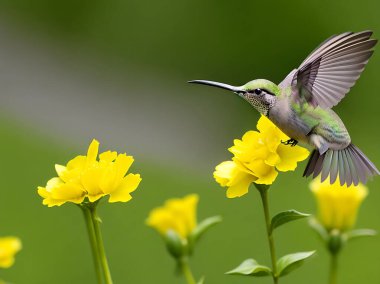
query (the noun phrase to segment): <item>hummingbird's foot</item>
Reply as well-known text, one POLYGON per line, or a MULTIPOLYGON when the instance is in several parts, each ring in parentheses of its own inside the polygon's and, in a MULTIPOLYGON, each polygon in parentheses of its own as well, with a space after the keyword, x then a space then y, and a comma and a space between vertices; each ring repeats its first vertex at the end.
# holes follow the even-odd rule
POLYGON ((286 145, 290 145, 292 147, 296 146, 298 143, 298 141, 292 138, 286 141, 281 141, 282 144, 286 145))

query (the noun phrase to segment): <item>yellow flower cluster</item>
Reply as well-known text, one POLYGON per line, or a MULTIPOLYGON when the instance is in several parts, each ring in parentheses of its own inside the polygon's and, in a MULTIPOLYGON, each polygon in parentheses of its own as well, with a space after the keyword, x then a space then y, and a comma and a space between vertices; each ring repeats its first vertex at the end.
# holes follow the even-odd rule
POLYGON ((59 206, 67 202, 72 202, 78 204, 82 203, 87 197, 90 202, 95 202, 105 195, 109 195, 109 202, 127 202, 132 198, 130 194, 137 188, 141 180, 140 174, 131 174, 126 175, 134 160, 132 156, 129 156, 112 151, 108 151, 101 153, 98 158, 99 141, 93 140, 88 149, 87 156, 80 155, 69 161, 66 166, 56 165, 55 167, 58 177, 51 178, 45 187, 38 187, 38 193, 43 198, 43 204, 49 206, 59 206))
POLYGON ((196 210, 199 198, 197 194, 192 194, 181 198, 170 199, 165 202, 164 206, 156 208, 151 211, 147 220, 146 221, 147 225, 157 230, 161 235, 165 236, 169 231, 173 231, 179 235, 183 239, 181 240, 186 240, 197 224, 196 214, 196 210))
POLYGON ((267 118, 262 115, 258 122, 257 127, 258 131, 249 131, 245 133, 241 140, 235 138, 234 145, 229 150, 234 156, 231 161, 227 161, 223 162, 216 167, 214 174, 215 179, 222 187, 228 187, 227 194, 228 198, 240 197, 248 192, 249 185, 253 182, 268 185, 273 183, 279 172, 294 171, 297 166, 297 162, 305 160, 309 156, 309 151, 302 147, 285 145, 281 142, 290 139, 267 118))
POLYGON ((22 246, 21 242, 18 238, 14 237, 3 237, 1 238, 0 239, 0 268, 8 268, 13 265, 13 264, 15 260, 15 254, 21 250, 22 246))
POLYGON ((340 231, 350 230, 355 225, 358 210, 362 202, 369 192, 364 185, 360 184, 356 186, 352 185, 348 187, 346 184, 342 186, 338 180, 332 185, 328 180, 321 183, 319 178, 315 178, 310 184, 310 188, 316 198, 318 207, 318 218, 322 225, 328 230, 336 229, 340 231))

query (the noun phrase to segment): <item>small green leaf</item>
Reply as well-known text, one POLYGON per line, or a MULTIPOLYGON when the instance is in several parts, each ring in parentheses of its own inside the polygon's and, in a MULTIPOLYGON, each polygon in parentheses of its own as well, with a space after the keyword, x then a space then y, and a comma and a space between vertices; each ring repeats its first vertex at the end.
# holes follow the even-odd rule
POLYGON ((377 233, 375 230, 369 229, 355 229, 357 230, 353 230, 347 233, 346 234, 347 240, 355 239, 357 238, 373 236, 377 235, 377 233))
POLYGON ((271 231, 272 231, 276 228, 286 223, 300 219, 305 218, 310 216, 310 214, 307 214, 299 212, 295 210, 288 210, 279 213, 272 218, 271 225, 271 231))
POLYGON ((204 284, 204 281, 205 277, 204 276, 202 277, 201 278, 197 283, 198 284, 204 284))
POLYGON ((169 252, 173 257, 178 259, 179 258, 183 256, 186 252, 186 244, 176 232, 172 230, 169 230, 164 237, 165 243, 166 241, 166 246, 169 252))
POLYGON ((315 217, 309 219, 309 225, 318 235, 322 240, 322 241, 327 242, 329 238, 329 235, 325 228, 320 223, 315 217))
POLYGON ((244 261, 243 261, 238 267, 228 272, 225 274, 234 275, 257 276, 268 276, 272 274, 271 268, 258 264, 256 260, 252 259, 248 259, 244 261))
POLYGON ((214 216, 205 219, 198 224, 196 228, 192 232, 190 237, 192 242, 194 243, 199 240, 202 235, 210 228, 215 225, 221 222, 222 221, 222 217, 220 216, 214 216))
POLYGON ((302 252, 291 254, 286 255, 280 258, 277 262, 278 276, 282 276, 286 275, 303 264, 306 259, 312 256, 315 252, 316 251, 312 251, 308 252, 302 252))

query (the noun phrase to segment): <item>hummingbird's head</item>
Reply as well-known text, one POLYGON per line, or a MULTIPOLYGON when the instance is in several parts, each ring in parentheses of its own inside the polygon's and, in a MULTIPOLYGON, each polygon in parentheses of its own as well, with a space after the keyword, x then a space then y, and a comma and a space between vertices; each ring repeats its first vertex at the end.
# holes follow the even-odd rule
POLYGON ((270 81, 263 79, 257 79, 249 82, 242 86, 234 86, 222 83, 211 81, 201 80, 197 80, 189 81, 189 83, 194 83, 208 85, 217 87, 225 89, 232 91, 244 99, 252 105, 256 109, 262 114, 268 116, 269 111, 276 101, 277 98, 280 94, 280 89, 277 85, 270 81))

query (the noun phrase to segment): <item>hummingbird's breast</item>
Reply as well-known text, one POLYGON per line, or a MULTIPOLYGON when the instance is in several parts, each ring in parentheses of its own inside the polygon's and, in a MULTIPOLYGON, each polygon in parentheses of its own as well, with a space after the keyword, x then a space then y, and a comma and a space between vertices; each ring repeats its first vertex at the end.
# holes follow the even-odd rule
POLYGON ((308 143, 308 139, 307 135, 309 134, 313 127, 313 125, 309 125, 304 121, 302 119, 294 110, 290 104, 287 98, 279 98, 274 106, 270 110, 268 116, 271 121, 285 133, 289 137, 301 142, 308 143))
POLYGON ((290 137, 298 141, 316 146, 310 140, 311 135, 314 134, 320 136, 330 149, 342 149, 348 146, 351 141, 348 131, 340 118, 332 109, 323 109, 319 107, 314 107, 306 103, 302 104, 302 103, 291 102, 288 97, 280 97, 277 102, 270 111, 268 117, 286 134, 290 137))

